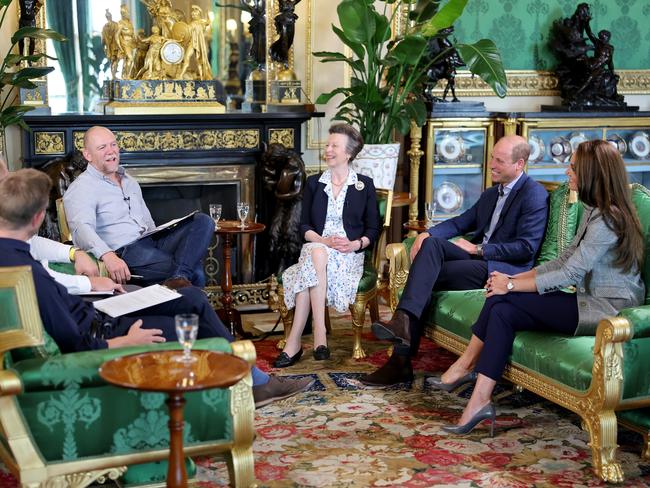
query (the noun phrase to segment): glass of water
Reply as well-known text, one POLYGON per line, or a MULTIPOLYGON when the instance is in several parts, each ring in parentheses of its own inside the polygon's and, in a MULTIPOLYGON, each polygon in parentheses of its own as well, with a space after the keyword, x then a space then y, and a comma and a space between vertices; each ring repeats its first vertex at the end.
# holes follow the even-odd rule
POLYGON ((210 216, 213 220, 215 223, 215 227, 218 228, 218 223, 221 217, 222 211, 222 204, 218 204, 212 203, 210 204, 209 205, 209 210, 210 216))
POLYGON ((241 222, 241 223, 240 227, 244 230, 246 217, 248 216, 249 210, 249 204, 244 202, 239 202, 237 205, 237 210, 239 218, 241 222))
POLYGON ((191 355, 191 350, 196 339, 198 331, 198 315, 194 314, 180 314, 175 316, 175 325, 177 337, 179 342, 183 348, 183 356, 174 356, 174 360, 181 362, 188 363, 196 361, 196 358, 191 355))
POLYGON ((425 202, 425 210, 426 226, 427 228, 431 227, 435 225, 434 222, 435 213, 437 208, 437 203, 435 202, 425 202))

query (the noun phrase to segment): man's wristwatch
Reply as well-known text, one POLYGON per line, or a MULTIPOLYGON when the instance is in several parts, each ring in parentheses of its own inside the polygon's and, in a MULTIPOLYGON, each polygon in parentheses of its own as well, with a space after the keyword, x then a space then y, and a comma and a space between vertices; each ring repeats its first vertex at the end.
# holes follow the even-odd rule
POLYGON ((73 246, 71 246, 69 250, 69 258, 70 262, 74 262, 75 260, 75 255, 78 249, 73 246))
POLYGON ((476 247, 476 253, 477 255, 482 257, 483 255, 483 244, 477 244, 476 247))
POLYGON ((514 284, 511 277, 509 279, 506 286, 507 290, 510 291, 514 290, 514 284))

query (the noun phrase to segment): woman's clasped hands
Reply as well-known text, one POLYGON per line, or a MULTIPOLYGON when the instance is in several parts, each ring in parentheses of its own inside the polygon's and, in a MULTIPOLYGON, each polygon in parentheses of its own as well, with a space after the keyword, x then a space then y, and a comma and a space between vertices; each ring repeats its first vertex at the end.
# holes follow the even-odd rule
POLYGON ((485 286, 486 292, 487 292, 486 297, 490 297, 496 295, 503 295, 508 293, 509 291, 507 287, 509 281, 511 280, 510 276, 497 271, 493 271, 489 276, 485 286))
POLYGON ((345 253, 354 252, 359 250, 360 243, 359 240, 350 241, 346 236, 331 236, 324 239, 324 243, 328 246, 340 252, 345 253))

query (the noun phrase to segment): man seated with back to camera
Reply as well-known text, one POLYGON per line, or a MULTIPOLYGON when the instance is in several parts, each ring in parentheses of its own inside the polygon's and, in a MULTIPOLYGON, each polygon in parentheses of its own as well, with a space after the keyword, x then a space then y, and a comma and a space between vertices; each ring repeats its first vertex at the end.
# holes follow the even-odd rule
MULTIPOLYGON (((32 169, 24 169, 12 173, 0 182, 0 267, 31 265, 41 319, 45 329, 64 353, 98 349, 151 344, 176 339, 174 320, 175 314, 192 313, 199 315, 198 338, 224 337, 231 343, 234 339, 217 316, 202 290, 193 286, 184 287, 178 291, 180 298, 138 311, 133 315, 112 318, 95 310, 92 304, 68 293, 65 287, 55 281, 37 260, 31 256, 28 242, 37 232, 44 219, 52 182, 45 173, 32 169), (104 332, 104 339, 95 333, 99 324, 104 332)), ((314 382, 309 379, 291 379, 268 375, 253 366, 252 371, 254 400, 257 407, 291 396, 309 387, 314 382)))
POLYGON ((120 165, 120 149, 113 132, 104 127, 96 126, 87 130, 84 136, 83 156, 89 163, 86 170, 70 185, 63 198, 66 215, 75 245, 91 253, 104 262, 111 278, 118 283, 124 283, 130 280, 132 274, 143 276, 138 280, 142 285, 162 282, 172 288, 178 288, 192 284, 201 287, 206 286, 202 260, 206 253, 214 232, 214 222, 208 215, 198 213, 174 227, 147 237, 140 237, 146 232, 156 227, 144 200, 140 186, 120 165))
POLYGON ((374 322, 371 329, 377 338, 395 343, 394 352, 385 364, 376 371, 361 378, 361 382, 370 387, 381 387, 413 380, 411 356, 417 354, 423 327, 421 316, 431 298, 431 290, 463 290, 483 288, 490 272, 497 271, 511 275, 531 269, 545 232, 548 207, 546 190, 537 182, 526 175, 523 170, 530 153, 530 147, 524 138, 515 135, 502 137, 494 146, 489 164, 493 183, 499 183, 483 191, 476 204, 460 215, 439 224, 418 235, 411 249, 411 266, 407 283, 394 315, 389 322, 374 322), (450 243, 449 238, 471 234, 470 239, 460 238, 450 243))

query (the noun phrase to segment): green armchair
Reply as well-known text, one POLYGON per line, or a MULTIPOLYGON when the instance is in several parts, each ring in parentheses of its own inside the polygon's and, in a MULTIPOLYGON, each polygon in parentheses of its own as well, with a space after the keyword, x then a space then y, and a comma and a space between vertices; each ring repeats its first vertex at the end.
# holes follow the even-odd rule
MULTIPOLYGON (((61 354, 54 342, 42 328, 30 267, 0 268, 0 426, 0 458, 17 478, 22 486, 86 486, 95 481, 120 478, 126 483, 138 484, 164 480, 166 469, 164 464, 169 452, 168 414, 164 394, 131 391, 111 386, 99 377, 98 368, 107 359, 153 349, 178 349, 178 343, 61 354)), ((185 456, 224 454, 228 465, 233 486, 252 486, 254 482, 252 443, 254 439, 252 381, 250 374, 228 390, 211 390, 186 394, 184 440, 185 456)), ((250 341, 228 343, 224 338, 197 340, 195 348, 232 353, 253 364, 255 360, 255 349, 250 341)))
MULTIPOLYGON (((578 414, 590 438, 594 471, 606 482, 623 482, 623 473, 616 459, 617 419, 645 435, 644 455, 649 455, 647 434, 650 428, 650 307, 650 259, 646 259, 643 277, 646 287, 646 305, 624 310, 616 317, 607 317, 600 323, 595 337, 575 336, 527 331, 516 333, 511 359, 502 377, 578 414)), ((443 347, 459 355, 464 351, 471 336, 471 326, 476 320, 484 302, 484 290, 433 292, 431 303, 423 313, 427 336, 443 347)), ((549 221, 538 261, 552 260, 571 242, 581 218, 582 205, 571 201, 568 187, 564 184, 551 192, 549 221)), ((410 263, 408 252, 413 240, 409 238, 404 243, 389 245, 386 252, 390 266, 390 304, 395 308, 408 275, 410 263)), ((650 190, 635 183, 632 187, 632 197, 645 234, 646 246, 650 246, 650 190)))

